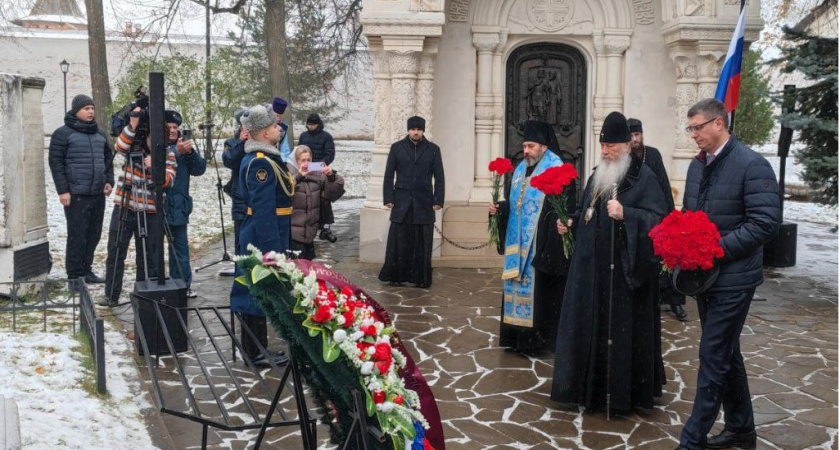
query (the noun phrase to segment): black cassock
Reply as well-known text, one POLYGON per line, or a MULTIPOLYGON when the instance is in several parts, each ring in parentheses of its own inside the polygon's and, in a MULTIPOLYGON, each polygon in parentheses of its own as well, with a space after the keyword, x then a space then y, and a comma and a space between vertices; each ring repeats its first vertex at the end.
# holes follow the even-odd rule
POLYGON ((556 340, 554 373, 551 398, 558 402, 583 404, 589 410, 603 410, 606 406, 608 354, 608 340, 611 331, 612 347, 609 357, 610 408, 614 410, 628 410, 634 407, 652 408, 654 397, 661 396, 661 388, 665 381, 658 330, 657 300, 659 266, 648 233, 666 215, 667 205, 654 172, 635 158, 618 190, 618 201, 623 205, 624 221, 614 221, 607 215, 606 202, 610 198, 596 200, 593 218, 586 224, 584 217, 593 196, 591 178, 584 193, 580 214, 575 217, 575 250, 572 256, 556 340), (611 227, 615 229, 612 313, 610 318, 611 227))
MULTIPOLYGON (((537 228, 535 254, 532 264, 534 268, 533 315, 533 327, 529 328, 506 324, 503 317, 500 326, 499 345, 523 352, 536 352, 547 349, 552 349, 556 339, 558 322, 563 301, 563 296, 569 264, 569 260, 564 255, 562 241, 556 226, 557 216, 550 203, 546 198, 543 204, 537 228)), ((499 220, 500 242, 497 248, 499 254, 504 255, 506 232, 510 211, 508 202, 504 201, 499 204, 499 220)), ((566 209, 571 212, 575 210, 576 191, 572 184, 566 191, 566 209)))

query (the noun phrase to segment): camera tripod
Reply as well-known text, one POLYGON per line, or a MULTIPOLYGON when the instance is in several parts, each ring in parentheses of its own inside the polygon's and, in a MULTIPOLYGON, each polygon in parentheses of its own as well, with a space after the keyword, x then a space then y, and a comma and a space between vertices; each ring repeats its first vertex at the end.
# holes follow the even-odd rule
MULTIPOLYGON (((199 129, 205 131, 206 139, 206 147, 210 152, 212 163, 215 168, 217 180, 216 186, 217 190, 220 224, 221 222, 223 253, 220 259, 195 269, 196 273, 204 269, 218 264, 224 262, 232 262, 233 260, 227 250, 226 235, 226 230, 224 218, 224 205, 225 205, 223 185, 218 166, 215 149, 212 144, 212 132, 213 123, 199 124, 199 129)), ((220 275, 227 276, 233 276, 233 271, 220 272, 220 275)))

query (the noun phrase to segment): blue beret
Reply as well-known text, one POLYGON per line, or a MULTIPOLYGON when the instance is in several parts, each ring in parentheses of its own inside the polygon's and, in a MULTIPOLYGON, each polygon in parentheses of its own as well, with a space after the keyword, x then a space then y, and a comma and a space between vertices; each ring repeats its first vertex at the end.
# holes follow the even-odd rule
POLYGON ((277 97, 276 96, 273 100, 272 104, 272 108, 275 113, 280 114, 284 114, 285 110, 288 105, 287 101, 281 98, 277 97))

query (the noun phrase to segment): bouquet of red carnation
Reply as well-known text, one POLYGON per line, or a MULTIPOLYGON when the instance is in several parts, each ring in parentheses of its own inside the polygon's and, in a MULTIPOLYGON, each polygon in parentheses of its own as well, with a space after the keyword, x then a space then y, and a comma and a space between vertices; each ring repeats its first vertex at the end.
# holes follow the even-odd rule
MULTIPOLYGON (((533 187, 544 193, 549 201, 558 218, 563 224, 567 224, 569 217, 566 209, 567 199, 564 190, 579 176, 573 164, 566 163, 560 166, 551 167, 547 169, 539 175, 531 178, 530 183, 533 187)), ((564 254, 569 259, 573 249, 573 239, 571 231, 564 234, 562 238, 563 242, 564 254)))
POLYGON ((689 271, 698 269, 709 270, 714 267, 714 259, 724 257, 724 252, 719 242, 721 237, 716 225, 710 221, 706 213, 702 211, 683 211, 675 210, 649 232, 649 237, 653 240, 654 253, 662 259, 666 270, 672 271, 678 267, 683 271, 689 271))
MULTIPOLYGON (((497 158, 489 163, 489 169, 494 175, 492 195, 492 201, 494 205, 498 204, 502 181, 502 177, 506 174, 513 171, 514 169, 509 159, 505 158, 497 158)), ((490 240, 491 244, 497 246, 499 242, 498 217, 498 213, 491 216, 488 226, 488 230, 490 235, 490 240)))

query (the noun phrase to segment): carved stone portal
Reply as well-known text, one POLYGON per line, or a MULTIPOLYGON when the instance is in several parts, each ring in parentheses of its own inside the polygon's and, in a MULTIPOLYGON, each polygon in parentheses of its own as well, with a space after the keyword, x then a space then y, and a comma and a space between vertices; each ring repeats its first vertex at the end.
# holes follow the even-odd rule
POLYGON ((521 47, 515 50, 508 60, 506 74, 505 150, 507 156, 517 162, 522 159, 522 146, 524 122, 528 120, 539 120, 551 124, 559 143, 561 155, 566 162, 574 163, 579 173, 585 173, 583 153, 586 133, 585 127, 586 107, 586 64, 582 54, 571 46, 552 43, 539 43, 521 47))

